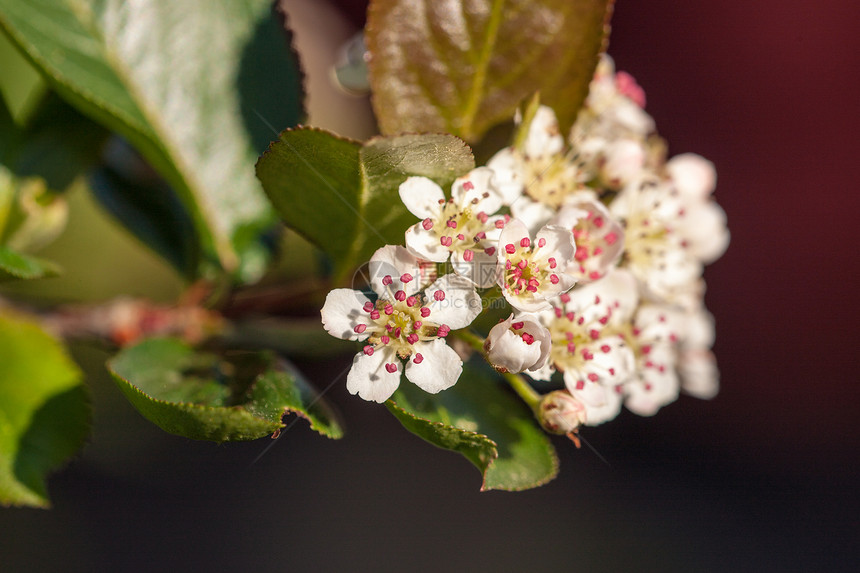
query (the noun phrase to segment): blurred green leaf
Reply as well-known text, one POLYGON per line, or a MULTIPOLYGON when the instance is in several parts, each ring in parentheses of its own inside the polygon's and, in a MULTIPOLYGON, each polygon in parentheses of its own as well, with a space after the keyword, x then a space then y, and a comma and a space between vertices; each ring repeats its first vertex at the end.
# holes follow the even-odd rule
POLYGON ((501 386, 499 378, 485 365, 467 363, 459 381, 455 386, 438 394, 427 394, 411 384, 403 384, 386 404, 389 409, 407 429, 436 446, 461 453, 482 471, 483 479, 482 491, 495 489, 514 491, 538 487, 553 479, 558 474, 558 461, 553 447, 546 435, 538 426, 530 410, 501 386))
POLYGON ((201 253, 193 222, 174 191, 161 178, 145 173, 147 167, 141 164, 130 149, 124 149, 121 142, 112 140, 110 148, 121 148, 108 154, 126 156, 116 167, 105 165, 93 171, 89 179, 91 191, 100 204, 142 242, 166 260, 183 276, 190 279, 194 277, 199 268, 201 253))
POLYGON ((39 95, 38 102, 33 105, 26 126, 21 126, 12 119, 12 114, 0 97, 0 162, 18 176, 37 176, 43 178, 49 188, 55 191, 64 191, 78 176, 97 162, 108 133, 106 129, 83 116, 51 91, 39 95))
POLYGON ((285 426, 281 419, 285 413, 292 412, 308 420, 314 430, 331 438, 340 438, 343 432, 333 413, 293 368, 262 353, 236 353, 231 356, 220 356, 196 351, 178 339, 161 338, 146 340, 122 351, 108 362, 108 367, 123 393, 141 414, 167 432, 195 439, 220 442, 254 439, 277 432, 285 426))
POLYGON ((471 151, 462 141, 451 135, 431 134, 373 138, 363 145, 318 129, 300 128, 284 131, 257 163, 257 175, 270 199, 286 223, 324 251, 333 259, 339 279, 371 256, 374 251, 385 244, 401 244, 406 228, 415 223, 415 217, 407 211, 399 197, 398 187, 410 174, 430 177, 446 189, 456 177, 475 167, 471 151))
POLYGON ((233 2, 186 0, 179 2, 109 0, 85 3, 71 0, 0 0, 0 25, 61 96, 90 117, 125 136, 172 185, 190 213, 204 250, 216 257, 227 271, 238 269, 243 249, 256 247, 247 228, 262 230, 272 222, 274 216, 254 175, 252 163, 280 127, 294 125, 303 117, 300 69, 280 19, 273 14, 270 0, 237 0, 233 2))
POLYGON ((88 395, 78 368, 70 359, 61 345, 32 322, 6 314, 0 316, 0 504, 45 507, 50 506, 45 485, 45 474, 58 468, 82 446, 90 427, 90 411, 88 395))
POLYGON ((0 246, 0 282, 18 279, 33 279, 44 278, 60 274, 61 270, 56 264, 46 260, 19 253, 5 246, 0 246))
POLYGON ((471 0, 467 2, 434 2, 430 0, 375 0, 370 3, 366 33, 367 46, 371 55, 369 66, 374 108, 383 133, 416 132, 450 132, 474 143, 492 126, 511 118, 518 104, 538 90, 543 102, 556 110, 562 130, 568 131, 583 101, 606 38, 613 0, 471 0))

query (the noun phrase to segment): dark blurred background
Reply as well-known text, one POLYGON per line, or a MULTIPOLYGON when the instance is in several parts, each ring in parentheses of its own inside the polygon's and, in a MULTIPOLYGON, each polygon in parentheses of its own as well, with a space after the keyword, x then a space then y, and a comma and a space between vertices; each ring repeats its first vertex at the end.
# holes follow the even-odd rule
MULTIPOLYGON (((616 421, 583 433, 607 461, 558 439, 561 476, 543 488, 519 493, 479 492, 480 474, 460 456, 435 449, 403 430, 385 409, 347 395, 342 376, 328 393, 347 421, 347 437, 330 442, 297 423, 256 462, 269 440, 218 446, 167 435, 142 419, 105 378, 92 380, 96 429, 83 455, 49 481, 54 510, 0 510, 0 571, 146 571, 151 570, 280 571, 450 571, 860 571, 860 463, 858 343, 860 267, 854 258, 860 241, 857 167, 860 150, 860 6, 849 0, 782 0, 695 2, 618 0, 609 51, 620 70, 629 71, 646 90, 649 110, 674 154, 691 151, 712 159, 720 173, 716 197, 727 213, 733 241, 725 257, 707 269, 707 304, 718 320, 716 350, 723 379, 720 395, 709 403, 685 397, 648 419, 624 413, 616 421)), ((351 359, 347 356, 334 362, 301 364, 322 388, 341 374, 351 359)), ((338 34, 363 24, 364 2, 341 2, 338 34)), ((106 356, 82 346, 75 355, 96 370, 106 356)), ((319 26, 330 25, 337 14, 323 11, 319 26)))

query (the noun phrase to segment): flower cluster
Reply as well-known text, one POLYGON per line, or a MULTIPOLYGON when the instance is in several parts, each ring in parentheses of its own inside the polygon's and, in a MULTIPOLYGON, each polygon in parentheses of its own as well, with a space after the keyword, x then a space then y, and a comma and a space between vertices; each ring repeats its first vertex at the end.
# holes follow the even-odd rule
POLYGON ((462 370, 461 356, 445 342, 450 332, 468 327, 482 311, 484 298, 501 295, 512 312, 486 333, 482 354, 500 372, 528 374, 533 380, 563 382, 564 389, 549 392, 535 408, 545 430, 573 434, 581 424, 596 425, 615 418, 623 407, 644 417, 675 400, 681 391, 710 399, 718 390, 718 375, 712 350, 714 321, 703 305, 703 266, 721 257, 729 241, 725 214, 711 197, 717 180, 713 165, 698 155, 686 154, 666 159, 666 143, 656 134, 654 121, 644 109, 645 93, 630 75, 615 71, 611 59, 604 56, 592 81, 586 102, 569 134, 562 134, 552 108, 538 105, 519 117, 517 144, 499 151, 486 164, 455 180, 449 193, 425 177, 410 177, 398 188, 401 201, 418 221, 404 232, 404 246, 384 246, 370 260, 373 301, 357 290, 337 289, 329 293, 321 315, 327 332, 344 339, 365 341, 347 378, 348 389, 368 400, 385 401, 398 388, 401 373, 427 392, 436 393, 455 384, 462 370))

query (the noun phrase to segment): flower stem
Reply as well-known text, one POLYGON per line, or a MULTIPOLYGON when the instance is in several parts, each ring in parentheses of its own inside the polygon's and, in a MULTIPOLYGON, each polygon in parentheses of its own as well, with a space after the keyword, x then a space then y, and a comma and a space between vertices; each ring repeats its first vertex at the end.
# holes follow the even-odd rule
MULTIPOLYGON (((521 375, 503 371, 502 375, 511 387, 528 406, 535 412, 541 401, 541 397, 521 375)), ((451 333, 456 337, 470 345, 475 350, 485 357, 484 342, 483 338, 465 329, 451 333)))

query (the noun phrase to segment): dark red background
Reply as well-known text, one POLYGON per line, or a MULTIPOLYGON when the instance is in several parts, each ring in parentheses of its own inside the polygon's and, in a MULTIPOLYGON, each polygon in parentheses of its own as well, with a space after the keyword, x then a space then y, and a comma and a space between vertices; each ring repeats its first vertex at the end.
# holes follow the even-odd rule
MULTIPOLYGON (((717 318, 717 353, 722 374, 722 393, 710 403, 686 397, 649 419, 627 415, 584 434, 610 463, 608 467, 587 449, 577 451, 560 439, 561 476, 546 487, 522 493, 478 493, 479 475, 461 458, 429 446, 405 432, 383 409, 354 399, 337 383, 329 395, 342 408, 350 434, 339 442, 326 441, 297 424, 256 465, 250 463, 266 444, 203 445, 164 434, 139 418, 108 383, 94 385, 98 414, 109 401, 120 414, 99 424, 89 454, 50 482, 57 508, 50 512, 0 511, 0 569, 38 570, 160 570, 169 562, 176 570, 246 570, 743 571, 858 571, 860 439, 857 339, 859 177, 860 9, 855 1, 741 0, 698 2, 619 0, 610 49, 619 68, 632 73, 646 90, 649 109, 674 153, 694 151, 714 161, 720 174, 716 196, 727 213, 733 240, 725 257, 707 270, 708 305, 717 318)), ((348 358, 316 373, 329 381, 342 370, 348 358)), ((359 24, 364 2, 341 2, 359 24)))

